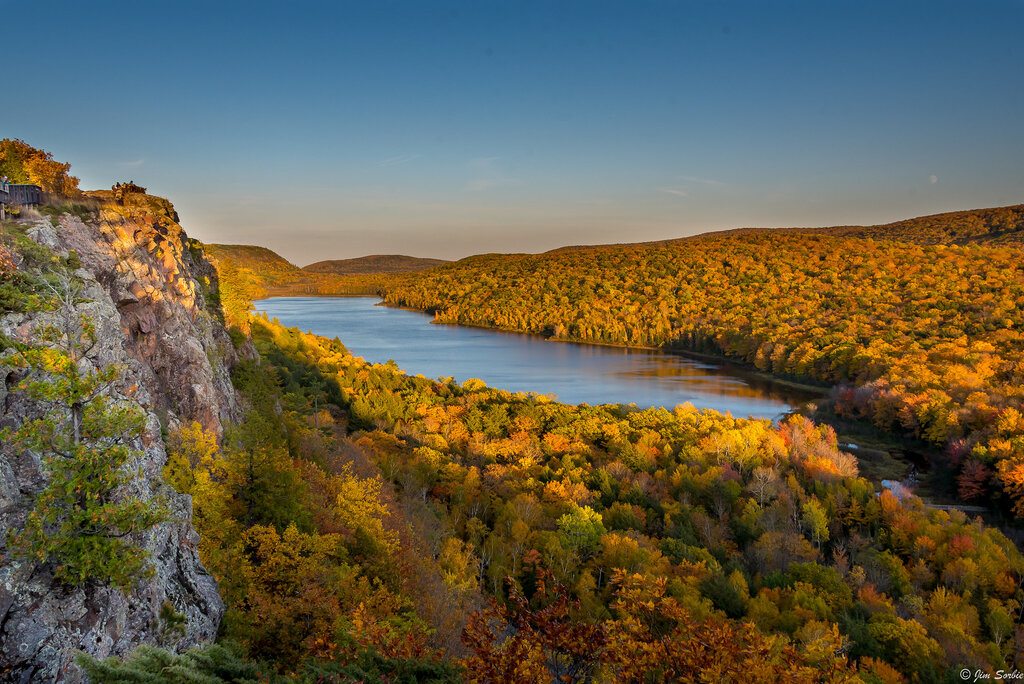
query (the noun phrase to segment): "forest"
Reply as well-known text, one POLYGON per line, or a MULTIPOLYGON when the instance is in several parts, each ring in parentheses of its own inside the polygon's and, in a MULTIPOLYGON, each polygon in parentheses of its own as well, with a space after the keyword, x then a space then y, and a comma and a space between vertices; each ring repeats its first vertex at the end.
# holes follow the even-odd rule
MULTIPOLYGON (((838 449, 834 431, 797 416, 777 427, 680 405, 674 411, 561 405, 542 396, 498 392, 473 379, 460 385, 407 376, 392 365, 371 365, 351 356, 341 344, 242 313, 262 362, 236 370, 237 382, 253 405, 248 420, 220 446, 194 428, 174 435, 169 478, 192 493, 205 562, 224 584, 230 607, 225 633, 249 655, 287 671, 374 665, 394 673, 406 668, 456 668, 431 676, 531 682, 545 669, 570 681, 672 681, 711 663, 727 663, 726 680, 749 667, 762 668, 769 680, 840 681, 942 681, 963 666, 991 671, 1014 666, 1024 638, 1022 622, 1024 558, 1002 533, 960 512, 930 509, 909 492, 884 490, 858 476, 857 459, 838 449), (709 644, 689 638, 695 633, 717 635, 709 644), (348 582, 335 585, 338 571, 352 573, 348 582), (301 643, 287 642, 286 634, 305 634, 301 643), (302 586, 315 595, 295 599, 302 586), (273 401, 286 410, 274 419, 273 401), (297 620, 314 629, 291 630, 297 620), (510 638, 500 625, 517 625, 510 638)), ((247 282, 222 279, 222 297, 244 299, 247 282)), ((889 259, 905 247, 890 245, 889 259)))
MULTIPOLYGON (((778 426, 680 406, 673 411, 562 405, 541 396, 500 392, 472 379, 460 385, 408 376, 391 365, 371 365, 349 354, 342 344, 254 317, 249 325, 261 362, 243 364, 234 375, 250 406, 248 418, 219 445, 196 425, 173 433, 167 478, 192 497, 204 561, 219 581, 229 605, 224 637, 281 673, 370 671, 426 681, 537 681, 548 671, 564 681, 677 681, 704 669, 732 681, 756 666, 767 681, 942 681, 963 666, 990 671, 1014 666, 1023 641, 1024 558, 1005 535, 961 513, 930 509, 908 492, 882 491, 857 475, 857 460, 837 448, 834 431, 797 416, 778 426)), ((142 663, 95 664, 113 673, 142 663)))
POLYGON ((1024 516, 1024 359, 1022 352, 1024 273, 1018 247, 923 245, 908 242, 786 232, 710 236, 674 243, 562 251, 539 255, 481 255, 385 285, 386 302, 433 312, 437 322, 490 326, 582 342, 711 352, 739 359, 765 372, 836 385, 834 410, 841 415, 869 420, 882 429, 924 440, 943 454, 941 465, 951 473, 951 487, 964 502, 990 501, 1010 515, 1024 516))
MULTIPOLYGON (((797 414, 775 424, 679 405, 670 410, 560 404, 546 396, 497 390, 478 380, 434 380, 354 357, 344 344, 251 315, 252 298, 265 292, 258 265, 226 258, 202 294, 226 327, 240 359, 230 373, 245 417, 216 432, 197 423, 162 425, 167 458, 162 481, 190 498, 199 554, 227 607, 216 643, 175 653, 184 618, 165 604, 159 641, 119 658, 78 660, 93 681, 390 682, 619 682, 750 681, 845 682, 958 682, 962 668, 990 674, 1024 666, 1024 556, 1001 531, 958 510, 937 510, 900 485, 884 489, 860 476, 857 458, 840 448, 834 430, 797 414)), ((436 311, 438 321, 491 325, 598 343, 692 348, 737 356, 765 371, 837 384, 836 409, 943 445, 963 496, 1022 504, 1012 476, 1021 465, 1019 298, 1023 279, 1015 250, 1001 247, 927 245, 823 235, 745 234, 615 250, 571 250, 542 255, 488 255, 384 281, 388 300, 436 311)), ((24 529, 7 531, 7 553, 48 563, 67 590, 103 583, 129 590, 149 563, 126 532, 152 529, 166 519, 158 499, 146 504, 123 495, 141 425, 138 412, 109 401, 102 389, 122 379, 118 367, 81 372, 81 351, 95 340, 94 322, 76 316, 78 255, 57 257, 14 222, 0 230, 0 304, 5 312, 56 311, 64 322, 26 340, 4 339, 6 364, 27 369, 20 391, 50 411, 1 434, 12 445, 45 451, 50 474, 24 529)), ((206 247, 192 240, 185 246, 199 257, 206 247)))

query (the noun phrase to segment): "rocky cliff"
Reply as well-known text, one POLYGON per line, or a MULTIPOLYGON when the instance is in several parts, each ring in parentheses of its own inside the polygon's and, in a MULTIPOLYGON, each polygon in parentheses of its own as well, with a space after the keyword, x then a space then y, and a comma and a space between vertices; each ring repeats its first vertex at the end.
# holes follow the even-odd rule
MULTIPOLYGON (((96 368, 118 363, 125 371, 111 392, 117 402, 134 402, 146 413, 146 432, 134 446, 143 454, 133 468, 130 494, 146 501, 160 495, 169 501, 173 518, 133 540, 148 551, 154 571, 128 594, 109 586, 91 584, 81 587, 66 587, 55 581, 49 565, 17 561, 3 548, 0 572, 0 681, 77 681, 82 677, 73 659, 78 649, 100 657, 124 653, 143 642, 179 649, 214 638, 224 609, 215 583, 202 566, 196 548, 198 538, 191 524, 191 500, 165 485, 161 471, 167 460, 161 430, 194 420, 220 433, 222 422, 236 420, 239 406, 229 376, 237 354, 215 312, 216 272, 189 243, 169 202, 141 195, 127 206, 102 203, 98 216, 30 219, 29 236, 60 254, 75 250, 82 265, 75 275, 82 281, 82 301, 76 308, 95 323, 98 341, 86 358, 96 368), (167 628, 166 605, 185 618, 185 635, 167 628)), ((4 529, 20 529, 45 481, 37 454, 0 444, 0 523, 4 529)), ((38 415, 40 409, 14 389, 25 370, 0 367, 0 426, 15 426, 38 415)), ((29 338, 54 315, 43 312, 0 316, 0 332, 10 338, 29 338)))

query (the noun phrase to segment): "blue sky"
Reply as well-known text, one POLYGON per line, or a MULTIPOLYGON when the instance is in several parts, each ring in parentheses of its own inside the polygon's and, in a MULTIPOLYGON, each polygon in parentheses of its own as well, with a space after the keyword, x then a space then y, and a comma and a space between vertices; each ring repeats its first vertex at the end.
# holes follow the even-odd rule
POLYGON ((16 40, 7 28, 2 60, 27 70, 36 86, 5 90, 0 103, 0 137, 19 137, 69 162, 87 189, 132 179, 175 203, 187 232, 203 241, 265 244, 298 264, 376 252, 452 258, 488 251, 540 251, 567 244, 651 240, 735 227, 875 223, 942 211, 1024 203, 1024 55, 1018 33, 1024 22, 1024 2, 866 2, 564 2, 554 1, 203 3, 179 2, 0 2, 0 11, 18 14, 16 40))

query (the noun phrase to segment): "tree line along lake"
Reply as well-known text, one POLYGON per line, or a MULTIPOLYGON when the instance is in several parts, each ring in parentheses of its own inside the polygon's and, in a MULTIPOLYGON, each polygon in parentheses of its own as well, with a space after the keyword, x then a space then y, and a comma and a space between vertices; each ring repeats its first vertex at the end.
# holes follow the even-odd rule
POLYGON ((434 378, 452 377, 458 382, 477 377, 493 387, 510 391, 556 395, 559 401, 572 404, 635 404, 639 407, 673 407, 687 402, 739 417, 778 419, 824 393, 775 381, 730 362, 662 352, 549 341, 539 336, 452 325, 432 325, 430 314, 379 305, 377 297, 279 297, 254 302, 256 310, 291 326, 328 338, 338 337, 352 353, 376 364, 392 360, 407 373, 434 378))

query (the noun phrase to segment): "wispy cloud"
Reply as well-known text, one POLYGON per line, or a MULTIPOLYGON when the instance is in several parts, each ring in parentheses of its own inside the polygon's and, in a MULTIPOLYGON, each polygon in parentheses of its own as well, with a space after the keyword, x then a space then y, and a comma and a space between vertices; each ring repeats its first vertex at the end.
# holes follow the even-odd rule
POLYGON ((658 191, 680 197, 689 197, 692 193, 701 194, 697 187, 698 186, 705 188, 717 188, 726 187, 727 184, 719 180, 687 175, 675 177, 673 184, 676 187, 661 187, 657 188, 658 191))
POLYGON ((384 168, 385 167, 390 167, 403 165, 419 158, 420 155, 416 154, 411 154, 407 155, 403 155, 387 158, 376 163, 375 166, 384 168))
POLYGON ((679 180, 690 183, 711 186, 722 186, 727 185, 723 182, 716 180, 692 176, 680 176, 679 180))
POLYGON ((118 162, 118 166, 132 168, 138 167, 144 164, 144 159, 140 159, 133 161, 128 161, 118 162))
POLYGON ((475 177, 469 180, 464 189, 472 192, 478 192, 501 186, 518 185, 520 181, 505 175, 498 164, 499 157, 473 158, 468 163, 469 168, 473 171, 475 177))

